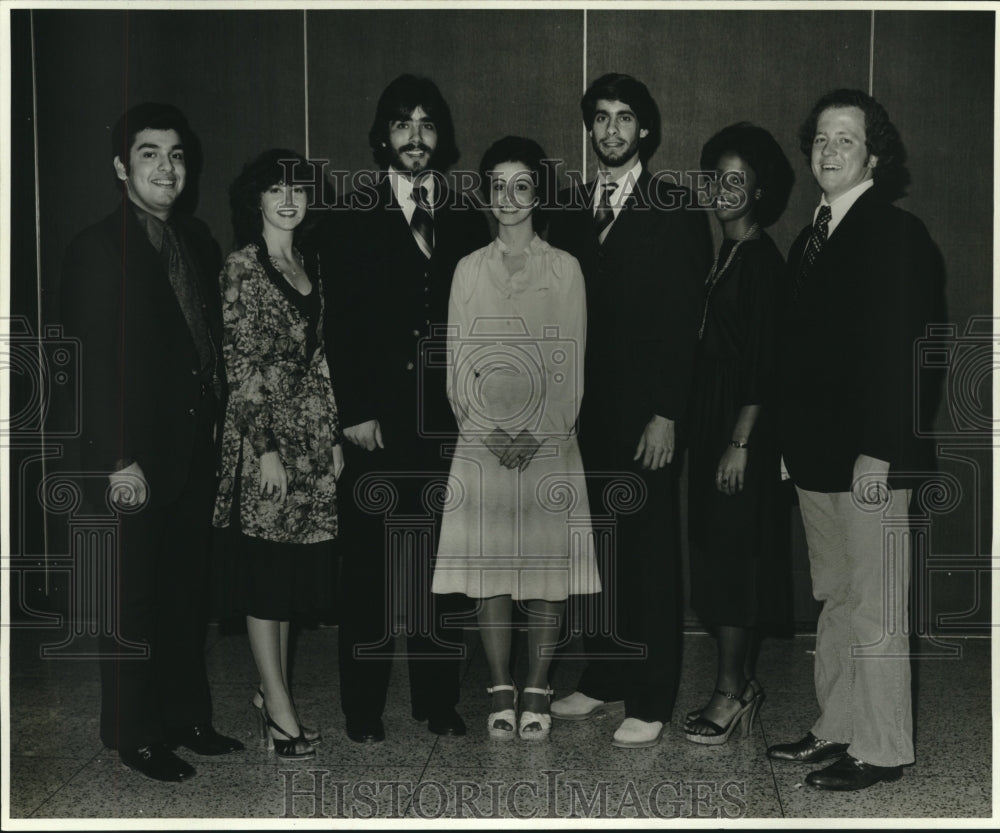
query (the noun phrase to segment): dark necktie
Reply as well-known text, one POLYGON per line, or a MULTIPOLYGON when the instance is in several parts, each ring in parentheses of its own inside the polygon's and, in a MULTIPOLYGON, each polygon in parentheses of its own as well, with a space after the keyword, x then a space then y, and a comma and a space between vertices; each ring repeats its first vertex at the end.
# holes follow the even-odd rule
POLYGON ((416 241, 426 258, 430 259, 433 251, 434 236, 433 219, 426 207, 428 205, 427 190, 425 186, 415 185, 412 192, 412 196, 415 206, 410 224, 411 230, 416 241))
POLYGON ((595 231, 600 242, 603 243, 608 230, 614 219, 614 213, 610 203, 611 194, 617 189, 619 183, 613 182, 606 182, 601 186, 602 190, 596 208, 594 216, 595 231))
POLYGON ((206 318, 206 311, 196 277, 187 260, 179 236, 171 224, 168 222, 163 225, 163 236, 161 252, 167 271, 168 277, 196 346, 201 366, 202 377, 205 381, 214 380, 216 352, 206 318))
POLYGON ((795 293, 797 297, 828 237, 828 228, 831 218, 831 210, 829 205, 822 205, 814 222, 811 233, 801 259, 795 293))

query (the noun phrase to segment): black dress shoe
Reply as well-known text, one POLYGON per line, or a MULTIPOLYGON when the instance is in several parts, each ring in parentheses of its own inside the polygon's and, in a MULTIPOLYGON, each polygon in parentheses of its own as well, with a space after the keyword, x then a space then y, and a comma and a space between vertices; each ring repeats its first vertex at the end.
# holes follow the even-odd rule
POLYGON ((869 764, 848 755, 822 770, 809 773, 806 777, 806 783, 816 788, 829 790, 848 791, 864 789, 881 781, 896 781, 902 776, 902 766, 884 767, 869 764))
POLYGON ((150 779, 159 781, 178 782, 189 779, 195 775, 195 769, 160 743, 152 743, 135 749, 119 749, 119 756, 122 764, 150 779))
POLYGON ((421 721, 425 719, 428 721, 428 728, 430 732, 442 736, 464 736, 466 732, 466 726, 462 718, 452 707, 444 712, 433 713, 427 716, 418 716, 417 712, 413 713, 414 718, 421 721))
POLYGON ((767 749, 767 756, 772 759, 788 761, 798 763, 817 763, 841 757, 845 754, 849 744, 830 741, 817 738, 810 731, 803 739, 792 743, 773 745, 767 749))
POLYGON ((168 741, 172 747, 183 746, 200 755, 209 756, 221 755, 243 750, 244 746, 240 741, 220 734, 209 724, 204 724, 172 730, 168 734, 168 741))
POLYGON ((381 719, 373 721, 348 721, 346 725, 346 733, 349 739, 357 743, 377 743, 385 740, 385 735, 384 726, 381 719))

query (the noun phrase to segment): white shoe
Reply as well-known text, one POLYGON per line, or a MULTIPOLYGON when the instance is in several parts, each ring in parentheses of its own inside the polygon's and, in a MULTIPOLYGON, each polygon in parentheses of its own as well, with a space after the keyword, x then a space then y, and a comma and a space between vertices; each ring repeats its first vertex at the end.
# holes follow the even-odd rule
POLYGON ((592 698, 576 690, 570 695, 555 701, 551 704, 550 711, 552 716, 558 719, 570 721, 580 721, 589 719, 621 705, 624 701, 604 701, 592 698))
POLYGON ((499 740, 513 740, 517 732, 516 726, 517 722, 516 710, 518 693, 515 686, 511 685, 499 685, 487 688, 487 693, 492 695, 496 691, 505 691, 509 690, 513 692, 514 707, 488 714, 488 733, 490 737, 499 740))
MULTIPOLYGON (((531 741, 544 740, 548 738, 551 727, 551 715, 547 713, 539 713, 527 710, 521 712, 518 732, 522 740, 531 741)), ((526 687, 523 692, 543 695, 551 698, 552 691, 549 687, 544 688, 526 687)))
POLYGON ((663 732, 664 723, 660 721, 647 722, 634 718, 626 718, 615 732, 612 741, 613 746, 621 748, 643 748, 657 745, 663 732))

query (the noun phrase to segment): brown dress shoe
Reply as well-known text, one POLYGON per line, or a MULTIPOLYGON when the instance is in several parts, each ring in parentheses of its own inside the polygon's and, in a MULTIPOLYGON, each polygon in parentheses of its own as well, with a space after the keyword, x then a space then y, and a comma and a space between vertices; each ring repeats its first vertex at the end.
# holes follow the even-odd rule
POLYGON ((768 748, 767 755, 770 759, 788 761, 798 763, 817 763, 842 757, 846 752, 849 744, 830 741, 817 738, 811 732, 799 741, 791 743, 774 745, 768 748))
POLYGON ((806 783, 816 788, 829 790, 848 791, 864 789, 881 781, 897 781, 902 775, 902 766, 884 767, 869 764, 848 755, 822 770, 809 773, 806 777, 806 783))

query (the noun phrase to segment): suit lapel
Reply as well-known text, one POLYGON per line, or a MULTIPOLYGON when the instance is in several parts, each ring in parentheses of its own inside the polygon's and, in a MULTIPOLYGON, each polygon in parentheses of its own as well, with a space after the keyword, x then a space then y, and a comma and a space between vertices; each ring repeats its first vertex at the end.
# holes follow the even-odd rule
POLYGON ((134 212, 123 203, 120 210, 124 216, 118 224, 118 241, 122 249, 126 292, 132 292, 137 297, 146 297, 159 320, 175 329, 181 329, 186 334, 191 351, 197 352, 195 343, 160 255, 154 248, 134 212))

